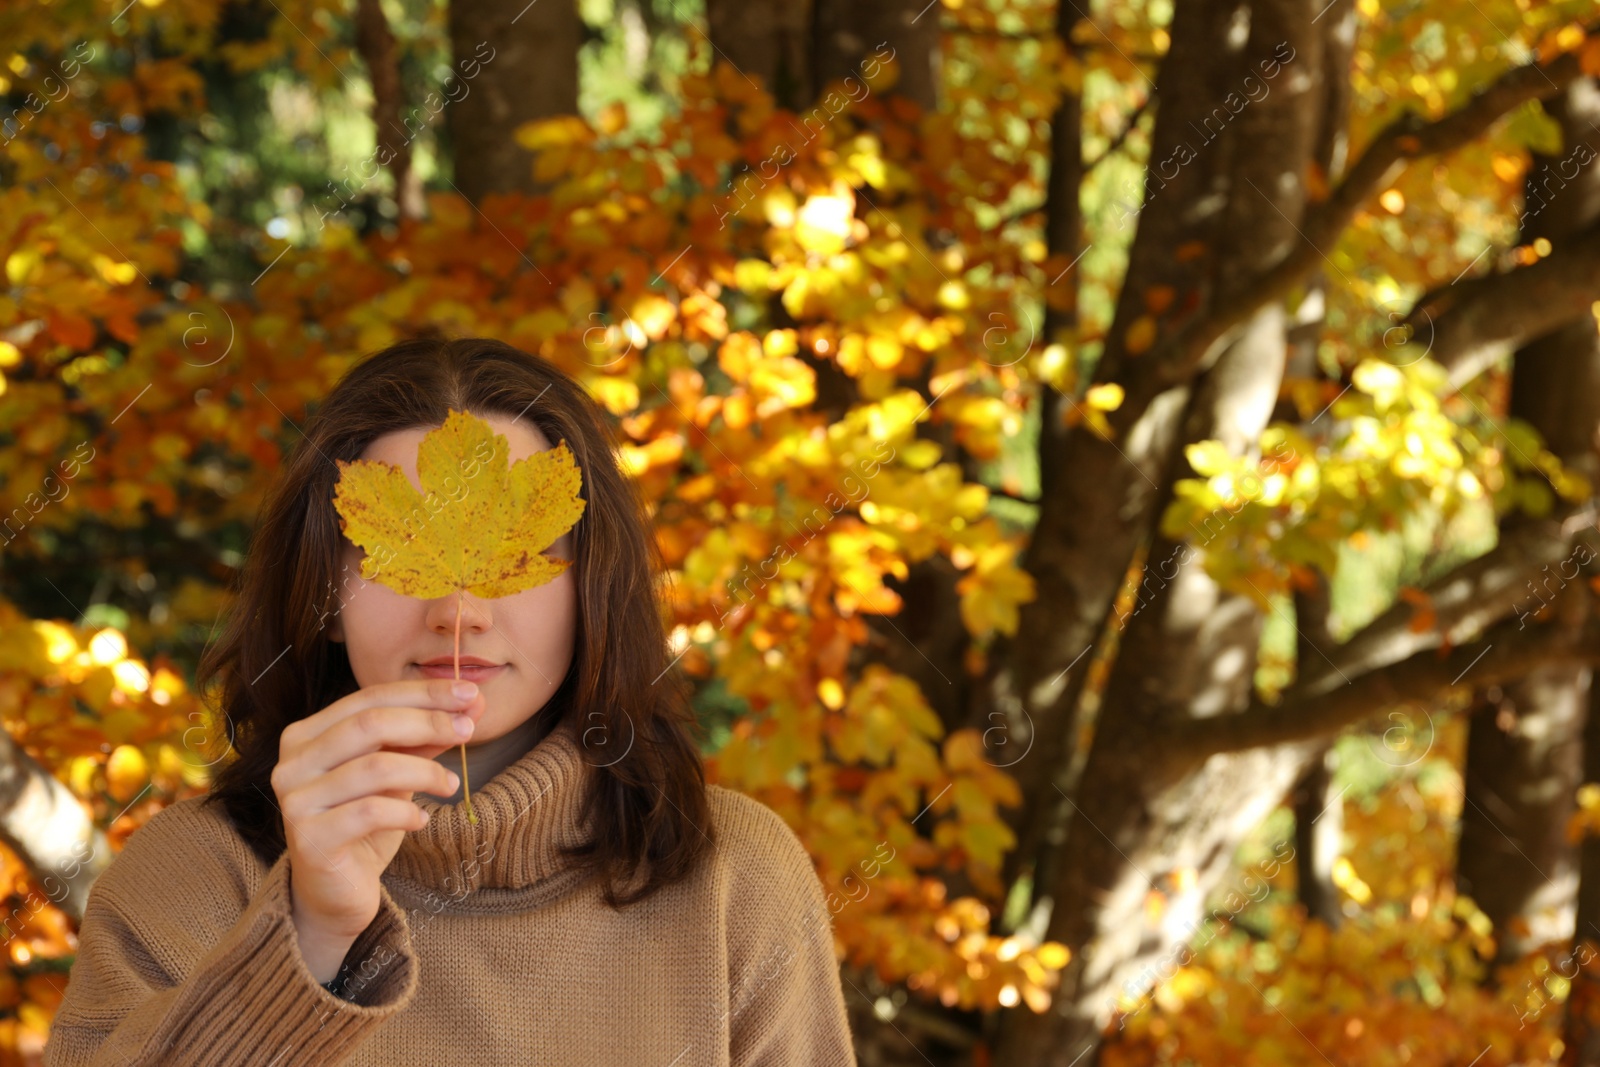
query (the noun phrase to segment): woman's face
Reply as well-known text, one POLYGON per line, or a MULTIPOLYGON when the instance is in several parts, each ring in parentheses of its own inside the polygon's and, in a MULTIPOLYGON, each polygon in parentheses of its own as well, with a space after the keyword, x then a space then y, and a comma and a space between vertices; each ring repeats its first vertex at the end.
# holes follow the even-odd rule
MULTIPOLYGON (((458 605, 460 601, 460 657, 478 657, 492 666, 485 671, 462 671, 462 677, 477 682, 487 704, 470 744, 477 745, 499 738, 527 721, 546 704, 566 675, 574 654, 576 619, 576 588, 571 566, 550 582, 501 598, 480 598, 467 591, 426 600, 405 596, 376 581, 363 581, 359 569, 365 551, 341 536, 340 607, 329 625, 330 638, 345 643, 354 676, 361 687, 395 681, 451 676, 458 605), (432 660, 444 664, 431 674, 421 668, 432 660)), ((371 442, 359 458, 398 466, 421 493, 417 467, 418 447, 428 428, 417 428, 387 433, 371 442)), ((552 446, 534 423, 489 414, 484 420, 509 441, 509 459, 513 463, 552 446)), ((566 533, 545 550, 550 557, 574 560, 572 534, 566 533)))

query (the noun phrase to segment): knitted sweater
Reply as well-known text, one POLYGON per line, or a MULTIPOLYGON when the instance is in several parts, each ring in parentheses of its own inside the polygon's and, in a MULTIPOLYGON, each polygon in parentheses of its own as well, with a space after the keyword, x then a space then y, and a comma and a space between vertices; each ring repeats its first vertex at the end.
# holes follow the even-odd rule
POLYGON ((855 1064, 824 892, 809 856, 782 818, 755 799, 716 785, 708 786, 716 846, 690 877, 617 912, 600 900, 600 884, 558 857, 557 846, 588 840, 580 824, 582 796, 594 775, 569 728, 556 731, 471 794, 480 823, 470 825, 464 807, 417 796, 431 821, 406 837, 381 879, 381 910, 346 955, 344 998, 325 990, 305 964, 290 917, 289 854, 262 865, 219 808, 191 798, 171 804, 138 829, 92 888, 80 930, 78 955, 46 1049, 43 1067, 214 1067, 240 1065, 295 1067, 622 1065, 642 1067, 769 1067, 855 1064))

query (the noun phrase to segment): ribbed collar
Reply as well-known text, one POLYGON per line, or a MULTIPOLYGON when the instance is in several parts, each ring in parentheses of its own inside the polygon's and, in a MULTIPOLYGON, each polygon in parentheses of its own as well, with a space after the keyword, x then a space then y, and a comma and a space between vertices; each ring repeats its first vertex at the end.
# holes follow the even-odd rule
POLYGON ((584 799, 596 775, 593 767, 583 757, 574 726, 563 724, 484 784, 473 783, 471 798, 479 822, 474 826, 468 819, 465 802, 446 804, 418 794, 414 801, 430 815, 424 828, 406 834, 386 872, 452 897, 487 888, 522 889, 547 881, 572 865, 558 854, 560 847, 584 843, 590 838, 582 821, 584 799))

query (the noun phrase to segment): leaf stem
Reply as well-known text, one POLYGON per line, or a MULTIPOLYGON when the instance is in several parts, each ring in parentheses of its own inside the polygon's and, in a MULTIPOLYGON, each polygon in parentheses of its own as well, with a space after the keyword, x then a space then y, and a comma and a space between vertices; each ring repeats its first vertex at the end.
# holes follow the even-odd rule
MULTIPOLYGON (((460 744, 462 772, 462 779, 466 808, 470 824, 476 825, 478 821, 471 802, 468 779, 465 741, 460 744)), ((458 598, 455 626, 454 675, 456 680, 460 680, 460 652, 459 648, 463 598, 462 590, 458 590, 458 598)))

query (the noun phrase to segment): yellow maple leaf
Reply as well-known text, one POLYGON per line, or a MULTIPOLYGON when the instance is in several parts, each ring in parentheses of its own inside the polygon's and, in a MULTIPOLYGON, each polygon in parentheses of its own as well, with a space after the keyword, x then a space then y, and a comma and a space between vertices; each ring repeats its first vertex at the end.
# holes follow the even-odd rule
POLYGON ((968 631, 976 637, 985 637, 995 631, 1014 636, 1019 624, 1019 606, 1033 599, 1036 594, 1035 582, 1031 574, 1015 565, 1016 545, 1003 541, 980 548, 975 555, 976 563, 971 572, 957 582, 956 589, 960 596, 959 611, 968 631))
MULTIPOLYGON (((580 519, 587 502, 579 496, 581 474, 565 441, 510 465, 508 440, 481 418, 451 409, 444 424, 425 435, 418 449, 420 493, 398 466, 372 461, 337 462, 340 472, 333 499, 346 538, 366 551, 361 570, 363 579, 377 581, 404 595, 426 600, 457 592, 456 657, 459 678, 460 594, 467 591, 484 598, 499 598, 547 583, 563 573, 572 561, 541 554, 580 519)), ((476 824, 468 789, 465 799, 470 820, 476 824)), ((462 744, 462 780, 466 782, 465 748, 462 744)))
POLYGON ((509 443, 482 419, 452 410, 444 425, 424 436, 418 454, 419 493, 399 467, 373 461, 342 462, 334 500, 346 537, 369 553, 362 563, 362 578, 378 581, 405 595, 429 600, 461 589, 486 598, 498 598, 543 584, 560 575, 572 562, 543 556, 541 552, 571 528, 583 512, 586 503, 578 494, 582 479, 565 442, 508 466, 509 443), (468 492, 460 495, 457 471, 476 461, 483 463, 468 492), (429 517, 429 497, 439 510, 429 517))

